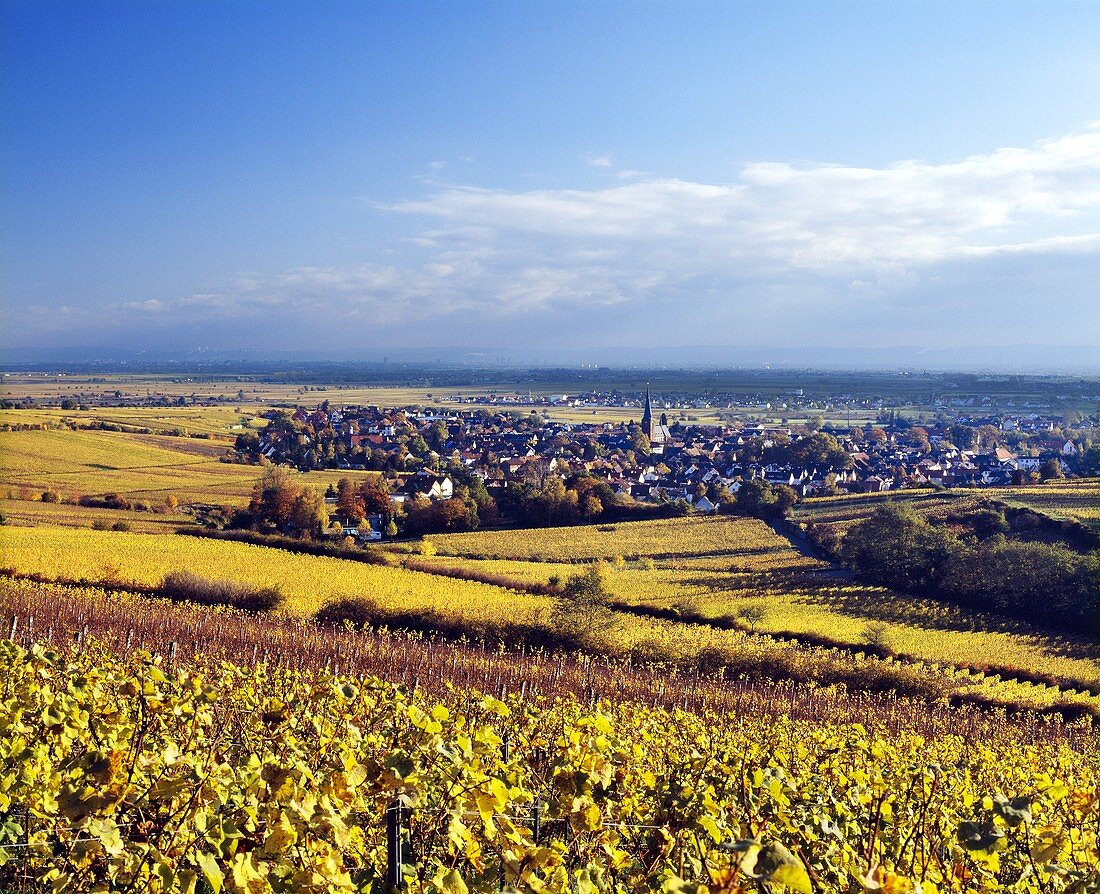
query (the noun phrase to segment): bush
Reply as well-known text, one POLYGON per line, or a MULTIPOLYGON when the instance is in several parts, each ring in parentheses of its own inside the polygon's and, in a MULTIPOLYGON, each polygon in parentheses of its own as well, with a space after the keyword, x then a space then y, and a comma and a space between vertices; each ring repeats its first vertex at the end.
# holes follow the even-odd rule
POLYGON ((260 612, 273 610, 283 603, 285 598, 278 587, 256 587, 236 581, 208 579, 189 571, 175 571, 167 574, 162 581, 159 590, 160 594, 174 601, 183 601, 212 606, 217 605, 229 606, 253 612, 260 612))
POLYGON ((601 565, 594 562, 582 572, 570 576, 565 582, 560 596, 556 599, 552 615, 552 622, 554 627, 587 646, 598 646, 603 636, 616 623, 610 605, 610 594, 606 588, 601 565))
POLYGON ((863 642, 870 646, 876 647, 880 649, 889 650, 891 645, 888 625, 880 621, 872 621, 865 625, 862 637, 863 642))
POLYGON ((61 502, 61 496, 56 490, 48 489, 41 493, 41 502, 48 503, 57 503, 61 502))
POLYGON ((335 624, 342 625, 346 623, 358 629, 374 626, 383 620, 383 615, 376 603, 366 597, 337 599, 327 604, 315 615, 316 621, 322 624, 335 624))
POLYGON ((130 523, 123 521, 116 521, 111 526, 111 530, 117 532, 128 532, 132 530, 132 527, 130 523))

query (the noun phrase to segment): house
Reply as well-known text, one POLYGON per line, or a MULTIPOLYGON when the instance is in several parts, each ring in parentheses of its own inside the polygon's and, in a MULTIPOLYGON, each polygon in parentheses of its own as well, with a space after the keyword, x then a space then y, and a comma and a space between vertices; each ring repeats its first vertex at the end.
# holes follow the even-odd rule
POLYGON ((430 472, 422 471, 410 478, 395 496, 401 497, 395 502, 400 502, 418 496, 424 496, 434 502, 452 498, 454 493, 453 482, 450 476, 438 476, 430 472))
POLYGON ((713 513, 717 511, 717 506, 711 501, 706 496, 701 497, 695 502, 694 507, 695 511, 700 513, 709 514, 713 513))

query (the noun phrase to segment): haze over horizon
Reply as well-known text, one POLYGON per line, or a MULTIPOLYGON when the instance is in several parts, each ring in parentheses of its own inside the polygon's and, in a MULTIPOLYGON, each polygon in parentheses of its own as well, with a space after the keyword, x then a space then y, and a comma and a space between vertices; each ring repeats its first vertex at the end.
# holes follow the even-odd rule
POLYGON ((61 356, 68 352, 378 357, 468 346, 512 359, 581 356, 707 345, 736 357, 863 347, 872 358, 906 344, 946 358, 1024 344, 1027 364, 1081 363, 1100 342, 1100 53, 1100 6, 1072 3, 686 3, 280 4, 7 3, 3 10, 3 251, 0 341, 9 357, 61 356))

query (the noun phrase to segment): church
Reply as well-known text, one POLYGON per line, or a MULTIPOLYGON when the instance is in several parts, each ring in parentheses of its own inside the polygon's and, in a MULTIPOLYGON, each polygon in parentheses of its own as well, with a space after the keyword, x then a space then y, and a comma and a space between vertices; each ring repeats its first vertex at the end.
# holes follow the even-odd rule
POLYGON ((666 416, 662 412, 659 422, 654 422, 650 389, 647 383, 644 411, 641 418, 641 428, 651 444, 651 453, 660 454, 664 452, 665 443, 670 437, 666 416))

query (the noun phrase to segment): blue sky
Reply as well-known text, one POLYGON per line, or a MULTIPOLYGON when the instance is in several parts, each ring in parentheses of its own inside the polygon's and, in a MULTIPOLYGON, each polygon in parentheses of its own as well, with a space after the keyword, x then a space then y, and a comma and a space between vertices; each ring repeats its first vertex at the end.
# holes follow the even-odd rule
POLYGON ((520 358, 526 348, 698 345, 919 345, 1100 344, 1100 5, 1088 3, 233 3, 8 3, 2 9, 3 343, 10 348, 314 351, 356 358, 435 344, 490 347, 520 358))

